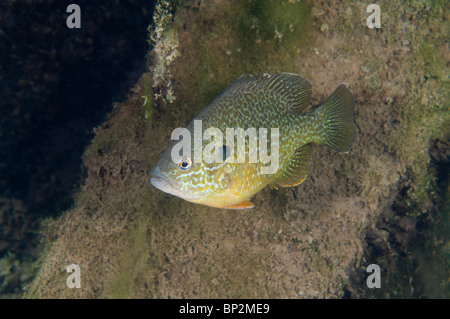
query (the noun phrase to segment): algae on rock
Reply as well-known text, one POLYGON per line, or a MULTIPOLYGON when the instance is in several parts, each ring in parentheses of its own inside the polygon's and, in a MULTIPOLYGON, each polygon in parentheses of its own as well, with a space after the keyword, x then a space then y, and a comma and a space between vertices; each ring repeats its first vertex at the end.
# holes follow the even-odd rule
POLYGON ((177 32, 173 25, 173 9, 177 5, 177 1, 173 1, 160 0, 156 5, 152 23, 149 27, 149 44, 153 47, 150 52, 149 57, 151 61, 151 71, 153 74, 153 82, 152 86, 155 92, 154 100, 161 99, 163 104, 165 101, 172 103, 176 98, 173 91, 171 66, 175 60, 179 56, 178 45, 179 45, 177 32))
MULTIPOLYGON (((414 35, 409 20, 409 12, 396 13, 401 1, 383 3, 385 32, 368 29, 362 22, 366 18, 365 7, 355 1, 308 2, 290 1, 214 1, 204 2, 184 1, 173 16, 168 6, 159 8, 152 33, 155 44, 151 69, 142 77, 128 101, 117 105, 107 120, 96 131, 96 136, 83 157, 88 173, 85 183, 76 198, 76 206, 51 224, 55 239, 45 256, 39 273, 25 295, 37 297, 266 298, 284 298, 341 297, 350 291, 359 296, 365 285, 353 290, 350 275, 366 267, 365 250, 367 238, 381 246, 397 235, 393 226, 388 234, 377 228, 379 219, 389 213, 396 219, 392 208, 404 187, 414 190, 404 199, 412 205, 405 211, 412 216, 421 215, 421 200, 430 196, 433 175, 427 171, 429 140, 448 138, 448 69, 443 62, 449 47, 429 48, 430 43, 437 45, 442 35, 414 35), (314 106, 323 102, 340 83, 347 83, 356 99, 355 120, 359 131, 349 154, 338 154, 325 147, 313 145, 310 177, 298 188, 260 191, 254 198, 256 208, 248 211, 227 211, 195 205, 156 190, 149 184, 149 172, 170 140, 170 134, 174 127, 184 126, 236 78, 242 74, 292 72, 302 74, 312 82, 314 106), (64 287, 65 274, 61 270, 69 263, 79 263, 85 275, 81 290, 73 291, 64 287), (150 106, 144 97, 151 95, 148 86, 150 77, 155 99, 150 106), (164 108, 154 106, 161 97, 173 103, 164 103, 164 108), (428 77, 422 84, 416 74, 428 77)), ((432 18, 430 25, 437 27, 445 18, 436 5, 431 5, 432 18)))

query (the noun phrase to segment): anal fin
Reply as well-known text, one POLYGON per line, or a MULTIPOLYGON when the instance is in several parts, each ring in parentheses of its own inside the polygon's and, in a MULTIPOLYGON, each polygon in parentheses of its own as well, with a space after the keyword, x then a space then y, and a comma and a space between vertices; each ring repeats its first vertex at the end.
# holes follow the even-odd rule
POLYGON ((296 186, 302 183, 306 178, 308 174, 309 170, 311 156, 310 149, 309 145, 304 145, 296 150, 292 156, 290 162, 286 168, 282 172, 281 170, 279 174, 272 184, 276 184, 271 187, 277 186, 284 187, 291 187, 296 186))
POLYGON ((254 204, 248 200, 247 200, 238 204, 230 206, 225 207, 223 208, 230 209, 244 209, 253 208, 254 206, 254 204))

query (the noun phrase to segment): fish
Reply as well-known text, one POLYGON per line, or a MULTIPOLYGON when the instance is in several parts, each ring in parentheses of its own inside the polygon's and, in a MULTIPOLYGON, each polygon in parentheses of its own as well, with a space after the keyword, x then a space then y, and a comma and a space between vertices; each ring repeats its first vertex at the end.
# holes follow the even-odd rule
POLYGON ((238 78, 209 104, 181 131, 188 135, 175 138, 162 154, 157 164, 151 172, 150 181, 153 186, 164 192, 181 198, 190 202, 217 208, 238 209, 255 208, 250 198, 267 186, 275 189, 298 186, 307 178, 311 160, 310 143, 323 144, 338 152, 348 153, 355 138, 356 130, 353 114, 355 102, 352 94, 344 84, 339 85, 323 105, 311 110, 310 106, 311 92, 311 83, 300 75, 293 73, 245 75, 238 78), (226 141, 218 135, 206 134, 212 128, 224 133, 228 128, 247 132, 240 147, 242 152, 239 158, 239 141, 233 144, 231 139, 226 141), (263 148, 269 153, 279 155, 273 158, 278 164, 275 170, 267 173, 269 165, 267 161, 249 159, 256 154, 263 154, 263 148), (249 129, 259 132, 274 133, 265 139, 260 134, 254 137, 249 129), (209 160, 198 160, 208 147, 210 154, 209 160), (256 138, 257 144, 252 144, 250 137, 256 138), (179 144, 184 140, 184 150, 179 144), (270 144, 264 146, 265 140, 270 144), (211 155, 215 160, 211 161, 211 155))

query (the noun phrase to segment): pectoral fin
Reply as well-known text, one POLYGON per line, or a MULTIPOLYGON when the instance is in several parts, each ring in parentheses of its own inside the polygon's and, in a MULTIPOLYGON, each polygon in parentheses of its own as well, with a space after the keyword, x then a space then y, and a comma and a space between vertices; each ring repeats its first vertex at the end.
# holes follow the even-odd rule
POLYGON ((300 184, 305 180, 309 172, 310 156, 311 158, 309 145, 306 145, 296 150, 294 154, 292 155, 291 160, 287 168, 281 171, 271 186, 276 188, 276 186, 285 187, 291 187, 296 186, 300 184))
POLYGON ((254 206, 254 204, 248 200, 247 200, 238 204, 230 206, 225 207, 223 208, 230 209, 244 209, 253 208, 254 206))

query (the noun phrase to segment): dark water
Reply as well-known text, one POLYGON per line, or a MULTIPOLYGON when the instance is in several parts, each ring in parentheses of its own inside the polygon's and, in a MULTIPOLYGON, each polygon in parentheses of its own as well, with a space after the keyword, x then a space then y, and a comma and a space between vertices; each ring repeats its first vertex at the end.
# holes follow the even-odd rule
MULTIPOLYGON (((6 256, 35 257, 35 250, 29 242, 35 242, 33 234, 40 218, 56 214, 70 206, 72 192, 81 179, 81 154, 92 137, 92 128, 99 124, 111 108, 113 102, 122 100, 145 68, 147 45, 147 27, 152 21, 153 1, 134 0, 104 1, 76 1, 81 9, 81 29, 69 29, 66 25, 66 8, 72 1, 1 1, 0 6, 0 209, 2 224, 0 231, 0 258, 6 256)), ((0 292, 13 292, 15 282, 5 284, 0 274, 0 292)))

